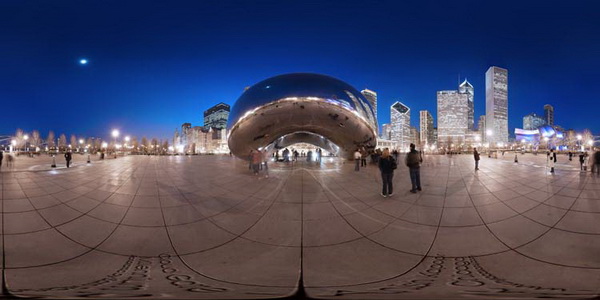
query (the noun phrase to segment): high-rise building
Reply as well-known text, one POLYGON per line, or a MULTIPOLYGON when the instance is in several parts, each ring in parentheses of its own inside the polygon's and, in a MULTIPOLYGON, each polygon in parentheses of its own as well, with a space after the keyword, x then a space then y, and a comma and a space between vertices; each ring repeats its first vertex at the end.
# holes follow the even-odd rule
POLYGON ((554 109, 552 105, 548 104, 547 104, 545 105, 544 106, 544 115, 546 124, 552 126, 554 125, 554 109))
POLYGON ((421 110, 420 113, 420 141, 425 145, 431 145, 435 143, 434 137, 433 134, 433 119, 431 114, 426 110, 421 110))
POLYGON ((481 115, 479 118, 478 125, 478 130, 482 142, 485 142, 486 140, 485 135, 486 137, 486 117, 485 115, 481 115))
POLYGON ((523 117, 523 129, 526 130, 534 130, 546 124, 546 120, 542 117, 534 113, 531 113, 523 117))
POLYGON ((421 144, 420 140, 419 131, 416 127, 412 126, 410 126, 410 132, 411 140, 410 142, 417 146, 418 146, 421 144))
POLYGON ((390 107, 391 113, 391 140, 396 141, 398 146, 398 150, 402 152, 406 152, 409 150, 410 140, 410 108, 402 103, 397 101, 390 107))
POLYGON ((468 95, 467 100, 468 98, 468 127, 469 131, 473 131, 474 129, 474 87, 465 79, 459 86, 459 93, 468 95))
POLYGON ((490 131, 490 135, 486 137, 488 142, 495 143, 508 143, 508 70, 499 67, 493 66, 486 71, 486 131, 490 131))
POLYGON ((226 128, 228 118, 230 110, 230 106, 222 102, 204 111, 204 127, 222 129, 226 128))
POLYGON ((448 147, 452 144, 459 145, 464 143, 468 128, 468 115, 469 111, 468 100, 468 94, 464 94, 457 91, 437 91, 437 111, 438 145, 448 147))
POLYGON ((392 139, 391 138, 392 125, 387 123, 382 125, 382 130, 380 134, 381 138, 388 140, 392 139))
MULTIPOLYGON (((365 89, 361 91, 361 93, 368 101, 373 109, 373 113, 375 118, 375 124, 378 124, 377 119, 377 93, 374 91, 367 89, 365 89)), ((378 126, 376 126, 377 128, 378 130, 378 126)))

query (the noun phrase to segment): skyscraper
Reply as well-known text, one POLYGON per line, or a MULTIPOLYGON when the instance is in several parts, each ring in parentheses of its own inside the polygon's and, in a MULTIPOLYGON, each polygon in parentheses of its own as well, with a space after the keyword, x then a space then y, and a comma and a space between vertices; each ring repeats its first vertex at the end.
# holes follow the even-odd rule
POLYGON ((459 145, 464 143, 468 128, 468 116, 469 110, 468 99, 469 95, 465 93, 464 94, 457 91, 437 91, 437 111, 438 145, 443 145, 444 147, 448 147, 452 144, 459 145))
POLYGON ((410 137, 411 135, 410 143, 412 143, 418 146, 421 144, 420 140, 420 136, 419 131, 416 127, 412 126, 410 126, 410 137))
POLYGON ((531 113, 523 117, 523 129, 526 130, 534 130, 546 124, 546 120, 540 116, 534 113, 531 113))
POLYGON ((387 123, 382 125, 382 129, 380 135, 381 138, 385 139, 390 140, 391 138, 392 125, 387 123))
POLYGON ((361 91, 361 93, 368 101, 372 107, 375 118, 375 122, 377 129, 378 130, 379 130, 378 126, 377 117, 377 93, 374 91, 367 89, 365 89, 361 91))
POLYGON ((459 93, 468 95, 467 100, 468 98, 468 130, 472 131, 473 129, 474 131, 474 87, 465 79, 459 86, 459 93))
POLYGON ((486 137, 488 142, 495 143, 508 143, 508 70, 499 67, 493 66, 486 71, 486 130, 492 133, 486 137))
POLYGON ((486 117, 485 115, 481 115, 479 118, 478 125, 478 131, 480 135, 482 143, 486 141, 486 126, 485 121, 486 123, 486 117))
POLYGON ((552 126, 554 125, 554 109, 552 105, 548 104, 547 104, 545 105, 544 106, 544 115, 546 124, 552 126))
POLYGON ((433 132, 433 119, 431 114, 426 110, 421 110, 420 113, 420 141, 425 145, 431 145, 435 143, 433 132))
POLYGON ((391 112, 391 124, 392 128, 391 133, 391 140, 396 141, 399 149, 398 150, 406 153, 409 149, 410 141, 410 108, 397 100, 390 108, 391 112))
POLYGON ((204 111, 204 127, 209 127, 213 128, 222 129, 226 128, 226 126, 230 110, 230 106, 222 102, 204 111))

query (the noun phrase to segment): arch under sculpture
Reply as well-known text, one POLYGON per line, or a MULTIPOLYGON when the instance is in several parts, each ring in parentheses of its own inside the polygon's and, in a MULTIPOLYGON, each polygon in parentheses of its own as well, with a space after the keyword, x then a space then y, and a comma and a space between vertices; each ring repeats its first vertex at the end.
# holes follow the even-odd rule
POLYGON ((309 73, 294 73, 276 76, 262 81, 247 89, 234 104, 228 122, 228 144, 232 154, 245 159, 250 150, 281 148, 300 142, 309 143, 344 157, 350 157, 358 145, 373 148, 376 144, 376 123, 372 107, 362 94, 348 84, 338 79, 325 75, 309 73))

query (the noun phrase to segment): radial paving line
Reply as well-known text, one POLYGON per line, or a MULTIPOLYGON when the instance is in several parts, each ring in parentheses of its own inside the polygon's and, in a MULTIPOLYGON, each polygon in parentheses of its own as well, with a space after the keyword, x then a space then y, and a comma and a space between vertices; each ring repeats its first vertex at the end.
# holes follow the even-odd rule
MULTIPOLYGON (((290 286, 274 286, 251 284, 234 282, 226 280, 215 278, 199 271, 194 268, 188 264, 179 252, 173 243, 171 236, 168 229, 169 226, 166 224, 166 220, 164 217, 164 213, 163 208, 161 202, 160 207, 165 229, 171 247, 175 253, 176 257, 191 271, 197 274, 206 278, 220 282, 231 284, 244 286, 261 287, 293 288, 290 286)), ((262 216, 258 219, 250 226, 248 228, 238 235, 234 235, 232 239, 214 247, 200 251, 184 254, 186 255, 203 252, 215 249, 227 244, 232 241, 239 238, 246 239, 242 237, 242 236, 261 220, 266 213, 272 206, 275 201, 273 201, 269 206, 269 208, 264 212, 262 216)), ((281 192, 282 188, 278 188, 277 197, 281 192)), ((247 197, 251 199, 252 195, 259 192, 260 190, 259 188, 255 193, 247 197)), ((184 196, 186 200, 190 201, 190 205, 192 204, 191 200, 184 196)), ((287 175, 285 183, 291 177, 287 175)), ((196 208, 192 205, 197 212, 200 213, 196 208)), ((211 221, 212 224, 217 226, 217 225, 211 221)), ((180 192, 179 188, 175 188, 180 192)), ((224 230, 224 228, 218 227, 224 230)), ((160 197, 159 200, 160 203, 160 197)))
MULTIPOLYGON (((417 256, 421 256, 418 262, 408 269, 401 273, 387 278, 354 284, 341 285, 319 286, 315 286, 310 288, 320 288, 343 287, 359 286, 383 282, 399 278, 407 274, 419 266, 428 257, 431 250, 435 242, 443 216, 444 211, 443 208, 438 221, 438 225, 435 232, 431 242, 425 254, 415 254, 403 251, 383 245, 383 244, 372 239, 368 236, 363 234, 346 219, 340 212, 336 207, 332 205, 340 217, 358 234, 363 238, 369 241, 382 247, 396 252, 414 255, 417 256)), ((341 199, 333 194, 329 188, 324 185, 310 172, 309 172, 321 186, 340 201, 341 199)), ((391 222, 387 225, 386 225, 381 229, 370 234, 371 235, 382 230, 386 227, 393 222, 391 222)), ((353 194, 347 191, 351 195, 353 194)), ((357 199, 359 198, 353 197, 357 199)))
MULTIPOLYGON (((600 269, 599 267, 592 267, 576 266, 568 265, 552 262, 547 261, 527 255, 518 250, 518 249, 535 241, 539 239, 545 235, 553 229, 561 230, 555 227, 567 214, 570 209, 575 203, 574 200, 570 207, 552 226, 549 226, 539 223, 544 226, 548 229, 542 233, 538 236, 533 239, 514 248, 507 244, 492 231, 481 215, 477 207, 475 209, 477 213, 483 224, 492 236, 506 247, 509 249, 507 250, 496 253, 492 253, 478 256, 485 256, 494 255, 500 253, 511 251, 515 252, 527 258, 544 263, 550 264, 558 266, 582 269, 600 269)), ((490 192, 497 200, 501 202, 508 207, 512 209, 509 205, 504 204, 504 203, 501 199, 497 198, 494 194, 490 192)), ((513 211, 522 216, 528 218, 517 211, 513 209, 513 211)), ((474 205, 474 203, 469 193, 469 198, 474 205)), ((534 207, 544 204, 542 202, 534 207)), ((564 187, 564 186, 559 189, 560 192, 564 187)), ((464 182, 464 176, 461 177, 464 182)), ((586 182, 589 178, 586 176, 586 182)), ((463 173, 459 168, 459 172, 463 173)), ((550 197, 544 201, 545 203, 550 197)), ((557 193, 552 195, 556 195, 557 193)))
MULTIPOLYGON (((186 223, 176 224, 179 225, 184 225, 191 224, 206 220, 218 228, 234 236, 235 237, 226 242, 222 244, 198 251, 180 254, 182 256, 183 256, 205 252, 222 246, 236 239, 241 239, 265 245, 271 246, 284 247, 289 247, 294 248, 297 246, 292 246, 272 244, 247 238, 242 235, 251 229, 255 225, 260 221, 260 218, 249 227, 242 233, 238 234, 227 229, 212 220, 215 217, 223 214, 228 212, 233 209, 247 202, 252 200, 253 195, 259 192, 261 190, 257 188, 257 191, 249 196, 244 200, 220 212, 210 216, 206 216, 203 219, 186 223)), ((195 210, 201 215, 203 214, 192 204, 192 200, 177 188, 181 196, 188 201, 193 208, 195 210)), ((280 188, 286 184, 288 179, 286 177, 286 181, 281 181, 277 188, 270 195, 274 194, 275 191, 279 191, 278 194, 281 193, 280 188)), ((272 205, 277 197, 273 197, 273 200, 271 204, 265 211, 261 217, 268 212, 268 210, 272 205)), ((266 180, 263 186, 267 185, 266 180)), ((292 173, 295 171, 291 169, 292 173)))
MULTIPOLYGON (((19 235, 40 232, 44 231, 67 224, 82 217, 84 215, 89 217, 106 223, 113 224, 118 224, 118 223, 101 219, 92 215, 87 214, 106 201, 110 196, 105 199, 101 201, 94 199, 98 204, 86 212, 82 212, 77 209, 70 206, 69 203, 73 202, 78 199, 76 198, 66 201, 62 201, 55 196, 63 191, 52 193, 46 194, 53 197, 52 198, 56 199, 59 203, 41 208, 39 210, 44 210, 50 208, 57 207, 63 205, 65 205, 83 214, 76 217, 71 220, 47 228, 25 232, 6 234, 10 236, 13 235, 19 235)), ((32 205, 33 209, 16 212, 7 212, 8 214, 15 213, 29 212, 33 212, 38 210, 35 206, 32 205)), ((124 207, 128 207, 125 205, 121 205, 117 204, 107 203, 108 205, 112 205, 124 207)), ((92 182, 96 179, 93 179, 87 182, 92 182)), ((115 192, 111 192, 111 196, 114 195, 115 192)), ((90 246, 81 245, 87 248, 90 246)), ((126 170, 121 173, 128 172, 126 170)), ((121 186, 127 182, 125 181, 121 186)), ((86 196, 84 194, 79 196, 86 196)), ((68 188, 64 191, 69 190, 68 188)))
MULTIPOLYGON (((83 247, 87 248, 89 249, 77 255, 70 258, 50 263, 42 264, 38 265, 17 267, 12 267, 8 268, 9 270, 14 269, 25 269, 55 265, 59 264, 79 258, 93 251, 97 251, 116 255, 128 257, 130 255, 126 255, 98 249, 103 243, 111 237, 113 233, 117 230, 119 225, 115 226, 111 232, 101 241, 95 246, 91 247, 83 244, 73 239, 55 227, 60 226, 66 224, 64 223, 56 226, 52 226, 42 215, 37 208, 36 211, 43 220, 51 227, 45 230, 53 229, 61 235, 71 241, 83 247)), ((121 223, 126 215, 125 213, 118 224, 122 224, 121 223)), ((27 198, 32 206, 31 200, 27 197, 27 198)), ((76 219, 81 217, 83 214, 76 218, 76 219)), ((74 219, 68 222, 76 220, 74 219)), ((139 191, 139 185, 138 188, 139 191)))

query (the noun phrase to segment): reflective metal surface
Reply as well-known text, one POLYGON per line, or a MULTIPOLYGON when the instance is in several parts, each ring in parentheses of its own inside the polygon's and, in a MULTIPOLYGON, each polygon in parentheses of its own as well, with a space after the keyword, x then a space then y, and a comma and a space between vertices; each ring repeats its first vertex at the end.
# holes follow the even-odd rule
MULTIPOLYGON (((371 144, 375 146, 376 127, 373 109, 361 93, 343 81, 325 75, 306 73, 295 73, 276 76, 257 83, 242 94, 233 107, 228 123, 229 135, 229 146, 232 153, 239 157, 246 157, 250 150, 267 147, 283 136, 299 132, 304 132, 320 135, 339 146, 339 155, 346 155, 351 152, 359 145, 371 144)), ((316 146, 320 145, 317 140, 316 146)), ((309 139, 305 142, 311 143, 309 139)))

